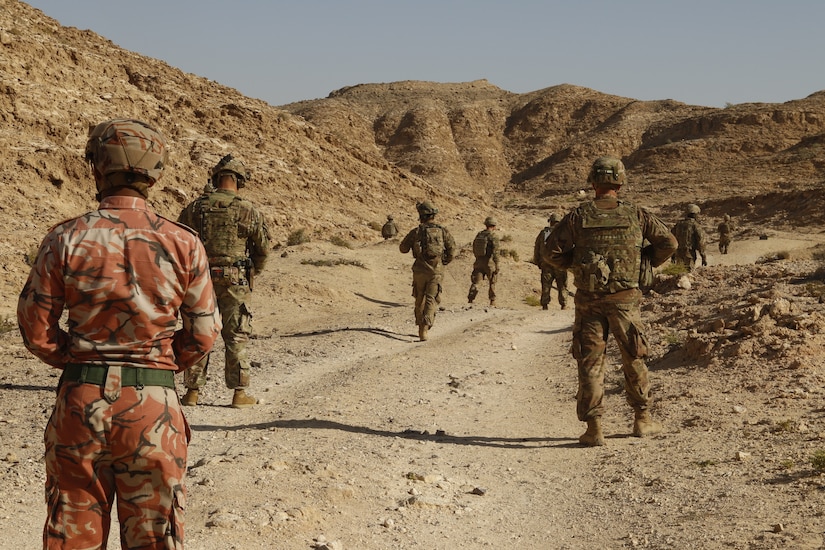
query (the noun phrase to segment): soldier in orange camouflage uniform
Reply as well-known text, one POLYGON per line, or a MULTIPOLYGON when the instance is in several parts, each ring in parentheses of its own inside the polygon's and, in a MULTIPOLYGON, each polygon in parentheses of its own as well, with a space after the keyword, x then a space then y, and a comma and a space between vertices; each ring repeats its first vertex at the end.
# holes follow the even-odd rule
POLYGON ((189 432, 174 386, 174 375, 196 362, 211 350, 220 328, 205 250, 195 234, 190 229, 154 214, 147 206, 148 189, 160 178, 167 158, 167 142, 156 130, 139 121, 114 118, 93 128, 86 149, 98 191, 99 209, 54 226, 46 236, 18 302, 18 324, 26 347, 44 362, 62 370, 55 406, 45 430, 46 496, 48 513, 43 536, 43 549, 106 548, 113 506, 116 502, 122 548, 137 549, 183 549, 184 488, 189 432), (65 328, 59 323, 64 308, 69 313, 65 328))

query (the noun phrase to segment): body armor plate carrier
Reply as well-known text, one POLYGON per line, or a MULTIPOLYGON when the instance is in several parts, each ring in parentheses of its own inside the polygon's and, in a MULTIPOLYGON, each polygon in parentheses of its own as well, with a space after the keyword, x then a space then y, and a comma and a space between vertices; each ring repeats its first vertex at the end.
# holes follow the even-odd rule
POLYGON ((583 290, 596 293, 611 293, 634 288, 638 288, 643 237, 636 210, 633 205, 620 201, 615 209, 598 209, 593 202, 586 203, 578 208, 582 224, 580 236, 577 240, 571 269, 574 273, 575 286, 583 290))

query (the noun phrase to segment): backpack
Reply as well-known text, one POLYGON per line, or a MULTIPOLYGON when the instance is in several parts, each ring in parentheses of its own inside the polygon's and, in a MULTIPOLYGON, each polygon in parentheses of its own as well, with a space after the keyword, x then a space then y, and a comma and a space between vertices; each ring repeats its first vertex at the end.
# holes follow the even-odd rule
POLYGON ((674 227, 671 232, 677 239, 679 248, 683 248, 691 252, 695 249, 695 227, 691 220, 680 220, 674 227))
POLYGON ((434 224, 419 227, 419 247, 421 251, 421 257, 427 260, 441 259, 445 250, 444 239, 444 234, 441 226, 434 224))
POLYGON ((391 221, 387 221, 383 226, 381 231, 382 237, 386 239, 394 237, 398 233, 396 225, 391 221))
POLYGON ((476 258, 488 257, 490 254, 491 245, 492 245, 489 231, 483 230, 477 234, 473 242, 472 249, 473 247, 473 252, 476 258))
POLYGON ((208 256, 211 266, 220 265, 230 265, 246 257, 246 241, 238 236, 239 206, 234 204, 241 199, 236 197, 229 202, 217 201, 208 196, 204 196, 199 201, 197 210, 196 229, 200 236, 208 256))

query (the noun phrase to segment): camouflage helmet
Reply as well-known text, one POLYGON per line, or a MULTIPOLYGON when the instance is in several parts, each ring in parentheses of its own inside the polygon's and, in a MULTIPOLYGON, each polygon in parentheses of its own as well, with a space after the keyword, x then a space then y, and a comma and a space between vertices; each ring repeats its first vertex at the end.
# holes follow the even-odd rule
POLYGON ((484 225, 487 227, 493 227, 497 226, 497 224, 495 218, 488 216, 484 221, 484 225))
POLYGON ((700 207, 695 204, 691 203, 687 205, 685 210, 686 214, 691 215, 696 215, 700 213, 700 207))
POLYGON ((245 183, 251 176, 250 172, 246 168, 243 162, 238 159, 234 158, 231 154, 227 154, 215 165, 210 172, 210 180, 217 186, 219 176, 229 173, 235 176, 238 188, 244 187, 245 183))
POLYGON ((557 213, 553 212, 555 213, 551 213, 547 221, 553 224, 557 223, 561 220, 561 216, 557 213))
POLYGON ((731 216, 728 214, 724 214, 723 218, 726 222, 731 220, 731 216))
POLYGON ((392 221, 394 219, 393 216, 394 215, 389 214, 391 215, 387 215, 387 219, 388 221, 392 221))
POLYGON ((143 189, 150 187, 161 177, 168 158, 168 145, 163 135, 144 122, 130 119, 111 119, 97 125, 90 131, 84 154, 85 159, 93 164, 95 170, 105 178, 114 173, 128 173, 140 175, 149 183, 141 181, 143 189))
POLYGON ((428 201, 423 201, 416 204, 416 208, 418 212, 420 217, 425 217, 434 215, 438 213, 438 209, 434 207, 432 203, 428 201))
POLYGON ((625 168, 621 160, 617 158, 608 156, 603 156, 595 159, 588 176, 587 182, 593 184, 623 185, 626 181, 626 173, 625 168))

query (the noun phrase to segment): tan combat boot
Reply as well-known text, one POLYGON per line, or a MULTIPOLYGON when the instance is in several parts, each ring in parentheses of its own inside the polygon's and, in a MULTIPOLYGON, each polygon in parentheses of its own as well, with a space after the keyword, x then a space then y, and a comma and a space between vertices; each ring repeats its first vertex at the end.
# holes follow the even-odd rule
POLYGON ((426 341, 428 338, 428 328, 430 328, 426 325, 420 325, 419 328, 419 337, 420 341, 426 341))
POLYGON ((181 405, 186 406, 193 406, 197 405, 199 396, 199 390, 189 388, 185 394, 181 399, 181 405))
POLYGON ((236 389, 234 393, 233 400, 231 406, 233 408, 248 408, 253 406, 258 403, 258 399, 251 395, 246 394, 245 389, 236 389))
POLYGON ((636 437, 643 437, 657 434, 662 432, 662 424, 652 419, 652 418, 648 410, 637 410, 635 414, 635 418, 632 435, 636 437))
POLYGON ((601 426, 601 417, 594 417, 587 420, 587 429, 579 438, 580 443, 587 446, 603 446, 605 443, 604 437, 601 426))

